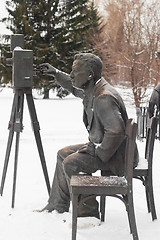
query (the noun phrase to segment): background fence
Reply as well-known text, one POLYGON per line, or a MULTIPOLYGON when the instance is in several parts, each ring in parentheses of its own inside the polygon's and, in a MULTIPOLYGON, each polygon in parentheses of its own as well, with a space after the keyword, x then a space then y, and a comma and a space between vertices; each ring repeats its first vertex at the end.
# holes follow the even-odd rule
MULTIPOLYGON (((151 118, 150 120, 148 112, 148 107, 137 107, 136 110, 137 119, 138 129, 137 134, 137 138, 140 139, 146 138, 146 136, 147 130, 150 125, 151 118)), ((156 135, 156 139, 159 139, 160 141, 160 116, 159 111, 156 115, 158 119, 157 131, 156 135)))

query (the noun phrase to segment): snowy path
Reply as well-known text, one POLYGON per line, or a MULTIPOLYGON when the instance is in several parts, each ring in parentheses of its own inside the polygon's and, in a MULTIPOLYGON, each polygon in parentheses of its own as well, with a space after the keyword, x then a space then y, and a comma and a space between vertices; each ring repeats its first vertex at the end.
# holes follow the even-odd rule
MULTIPOLYGON (((3 195, 0 199, 0 240, 71 240, 71 213, 59 214, 55 212, 51 213, 35 213, 33 210, 42 208, 47 202, 48 197, 47 192, 35 141, 31 128, 28 110, 25 103, 24 120, 24 129, 21 135, 20 144, 18 168, 17 184, 15 204, 15 208, 11 210, 11 200, 13 176, 14 142, 13 145, 13 150, 11 153, 4 191, 3 195)), ((67 145, 78 143, 82 143, 87 141, 87 134, 82 122, 82 105, 80 100, 70 96, 62 100, 58 99, 54 97, 49 100, 43 100, 39 99, 35 100, 36 109, 41 129, 41 134, 49 175, 50 181, 52 182, 56 160, 56 154, 57 150, 67 145)), ((104 240, 129 240, 133 238, 130 234, 126 212, 123 203, 116 199, 107 198, 106 221, 99 226, 99 221, 91 218, 77 219, 81 224, 81 229, 78 230, 77 236, 77 240, 95 240, 99 239, 104 240)), ((145 197, 144 188, 138 180, 134 180, 134 200, 138 231, 140 240, 160 240, 160 220, 152 222, 150 214, 147 213, 147 209, 145 197)), ((1 117, 0 122, 0 179, 1 177, 8 136, 8 132, 7 128, 10 116, 11 107, 13 98, 13 94, 11 89, 4 89, 0 94, 1 117)), ((160 163, 159 159, 160 153, 160 142, 156 140, 154 155, 154 185, 155 199, 158 218, 160 217, 160 177, 159 179, 160 163)), ((126 93, 126 90, 120 89, 127 107, 129 117, 135 117, 135 110, 129 98, 130 94, 126 93)), ((139 151, 143 156, 144 142, 137 141, 139 151)))

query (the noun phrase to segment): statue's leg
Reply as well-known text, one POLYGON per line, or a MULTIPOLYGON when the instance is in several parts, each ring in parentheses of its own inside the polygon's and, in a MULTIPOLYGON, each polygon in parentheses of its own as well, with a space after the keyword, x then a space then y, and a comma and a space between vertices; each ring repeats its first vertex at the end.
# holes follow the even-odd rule
MULTIPOLYGON (((99 169, 99 161, 97 162, 96 158, 86 153, 81 153, 75 152, 64 159, 63 164, 64 170, 68 184, 69 186, 70 179, 72 175, 85 174, 91 174, 95 172, 99 169)), ((92 216, 98 218, 99 218, 99 211, 98 209, 99 205, 97 201, 95 196, 91 196, 81 195, 79 199, 78 198, 79 203, 78 208, 78 217, 85 217, 92 216)))
POLYGON ((79 144, 77 145, 69 146, 62 149, 58 151, 57 156, 57 162, 53 181, 49 199, 46 207, 42 209, 42 211, 46 210, 46 211, 50 212, 54 210, 57 210, 59 213, 68 212, 70 204, 70 195, 67 180, 66 182, 66 178, 63 167, 63 163, 64 159, 70 155, 74 154, 77 150, 79 148, 84 144, 79 144))

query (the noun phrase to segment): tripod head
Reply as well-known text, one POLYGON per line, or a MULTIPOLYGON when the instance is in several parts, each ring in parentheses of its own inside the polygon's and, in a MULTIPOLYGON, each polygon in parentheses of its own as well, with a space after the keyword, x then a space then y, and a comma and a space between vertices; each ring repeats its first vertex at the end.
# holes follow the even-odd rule
POLYGON ((32 88, 33 84, 33 51, 31 50, 23 49, 24 45, 24 35, 22 34, 13 34, 15 35, 11 35, 11 44, 10 49, 12 53, 12 57, 11 59, 7 59, 7 65, 12 66, 12 85, 14 89, 32 88))

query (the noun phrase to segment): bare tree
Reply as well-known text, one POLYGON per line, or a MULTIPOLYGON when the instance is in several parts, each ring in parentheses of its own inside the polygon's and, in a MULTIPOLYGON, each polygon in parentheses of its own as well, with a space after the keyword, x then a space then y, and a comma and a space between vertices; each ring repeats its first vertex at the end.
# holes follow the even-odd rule
POLYGON ((117 78, 121 77, 121 82, 129 82, 132 88, 135 101, 135 105, 138 107, 143 101, 147 88, 149 84, 156 84, 159 78, 159 67, 157 59, 155 57, 155 52, 157 51, 160 34, 160 15, 158 10, 160 9, 160 2, 157 0, 148 5, 145 0, 108 0, 105 6, 106 11, 107 21, 105 29, 105 34, 107 41, 108 48, 110 52, 111 56, 114 56, 116 64, 117 70, 117 78))

